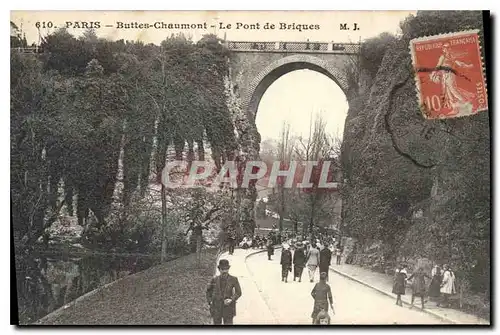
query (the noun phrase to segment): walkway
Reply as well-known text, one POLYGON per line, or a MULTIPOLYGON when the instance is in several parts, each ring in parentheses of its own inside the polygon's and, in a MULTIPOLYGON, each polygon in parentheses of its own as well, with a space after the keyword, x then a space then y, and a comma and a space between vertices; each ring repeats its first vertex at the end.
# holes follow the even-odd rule
MULTIPOLYGON (((339 265, 332 265, 331 268, 334 272, 356 281, 362 284, 370 287, 392 297, 396 297, 392 292, 392 281, 391 277, 381 273, 374 272, 358 266, 346 264, 339 265)), ((428 313, 445 320, 447 320, 457 324, 475 324, 488 325, 489 321, 476 316, 453 309, 437 307, 432 301, 425 304, 428 313)), ((411 289, 408 289, 406 294, 402 299, 404 303, 410 304, 411 298, 411 289)), ((415 305, 419 306, 419 300, 417 300, 415 305)))
MULTIPOLYGON (((314 285, 308 281, 307 271, 304 271, 302 283, 294 282, 290 275, 288 284, 281 282, 280 274, 281 270, 279 263, 280 251, 276 250, 272 260, 268 262, 266 252, 256 253, 256 250, 245 250, 237 249, 234 255, 223 254, 221 257, 229 260, 231 265, 230 273, 239 277, 243 293, 237 305, 237 316, 234 320, 235 324, 310 324, 313 301, 310 293, 314 285)), ((333 324, 439 324, 463 323, 470 323, 469 315, 463 319, 448 319, 445 314, 439 318, 434 315, 421 311, 418 307, 411 310, 406 306, 400 307, 395 305, 395 300, 380 292, 357 282, 346 278, 345 274, 336 273, 341 269, 331 269, 330 274, 330 282, 335 300, 336 314, 332 319, 333 324)), ((357 272, 354 276, 362 276, 361 272, 357 272)), ((316 283, 319 277, 317 272, 315 279, 316 283)))
POLYGON ((251 250, 235 249, 233 256, 226 253, 222 254, 220 258, 228 259, 231 266, 230 270, 230 274, 237 276, 242 288, 242 297, 238 300, 236 310, 237 315, 234 320, 234 324, 276 324, 275 320, 272 316, 261 292, 257 286, 247 266, 245 261, 248 256, 259 251, 251 250))

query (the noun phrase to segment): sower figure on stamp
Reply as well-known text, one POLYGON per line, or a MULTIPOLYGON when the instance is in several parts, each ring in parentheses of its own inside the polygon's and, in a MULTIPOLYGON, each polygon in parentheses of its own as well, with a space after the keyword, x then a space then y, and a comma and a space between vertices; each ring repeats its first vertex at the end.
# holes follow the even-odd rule
POLYGON ((473 105, 470 101, 476 96, 471 92, 469 92, 458 85, 456 79, 456 74, 452 71, 455 65, 459 67, 470 68, 474 66, 471 64, 467 64, 458 60, 457 53, 450 50, 450 43, 444 43, 442 49, 442 54, 439 59, 436 68, 441 70, 439 71, 435 71, 431 73, 430 78, 432 81, 437 83, 441 80, 442 91, 444 103, 446 107, 451 109, 451 112, 447 115, 454 115, 459 113, 461 108, 463 108, 468 105, 471 110, 473 105))
POLYGON ((213 319, 214 325, 219 325, 223 323, 225 325, 232 325, 234 316, 236 315, 236 301, 242 296, 241 288, 238 279, 228 273, 230 266, 229 261, 225 259, 220 259, 218 267, 220 274, 212 279, 207 289, 206 294, 207 301, 210 307, 210 313, 213 319))

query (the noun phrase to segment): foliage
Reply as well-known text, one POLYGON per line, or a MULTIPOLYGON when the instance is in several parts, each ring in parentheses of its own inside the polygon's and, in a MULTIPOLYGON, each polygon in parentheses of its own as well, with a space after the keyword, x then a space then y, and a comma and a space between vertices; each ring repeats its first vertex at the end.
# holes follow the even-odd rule
POLYGON ((414 38, 424 36, 429 36, 457 31, 460 31, 474 29, 482 29, 482 11, 432 11, 428 10, 417 12, 417 15, 410 15, 400 23, 400 27, 403 34, 403 38, 406 42, 414 38))
POLYGON ((368 39, 362 42, 360 50, 360 59, 359 64, 361 68, 369 73, 372 78, 376 75, 379 69, 386 51, 391 50, 393 44, 396 40, 396 37, 388 33, 383 33, 378 36, 373 38, 368 39))
MULTIPOLYGON (((152 178, 159 178, 166 160, 174 158, 167 153, 174 146, 175 158, 183 158, 185 151, 188 160, 193 160, 196 144, 199 159, 203 160, 205 143, 209 143, 213 151, 221 152, 217 159, 223 160, 235 145, 234 132, 224 94, 224 78, 227 74, 227 52, 215 36, 207 35, 195 44, 181 35, 169 37, 159 46, 121 40, 114 42, 98 38, 92 30, 86 31, 81 38, 75 38, 62 28, 45 38, 42 47, 45 52, 41 56, 21 54, 13 51, 11 55, 11 138, 12 163, 11 168, 13 213, 15 236, 25 246, 32 245, 57 217, 59 209, 64 205, 70 214, 78 217, 79 224, 109 240, 110 236, 118 243, 119 236, 128 229, 113 228, 116 216, 113 200, 131 206, 129 211, 137 212, 130 200, 145 197, 152 178), (116 182, 123 183, 123 191, 116 196, 116 182), (134 199, 137 190, 141 195, 134 199)), ((136 223, 145 235, 145 240, 150 240, 148 232, 157 219, 142 217, 133 220, 125 210, 121 215, 136 223)), ((123 236, 125 241, 136 233, 131 230, 123 236)))
POLYGON ((449 263, 456 272, 459 285, 471 290, 489 291, 490 203, 490 145, 488 113, 482 113, 473 117, 435 121, 426 121, 421 117, 415 97, 415 89, 408 44, 412 38, 468 29, 481 29, 481 12, 439 11, 423 11, 414 16, 410 16, 401 23, 402 35, 397 39, 386 35, 365 42, 365 50, 373 53, 369 58, 365 51, 366 64, 361 63, 361 70, 376 75, 370 88, 358 98, 361 103, 352 104, 346 123, 353 132, 345 132, 342 153, 343 170, 347 181, 343 189, 344 223, 347 233, 361 242, 361 251, 379 240, 385 257, 392 265, 399 257, 414 258, 427 258, 434 262, 449 263), (367 42, 374 43, 370 48, 367 42))
POLYGON ((280 215, 280 227, 285 217, 293 221, 296 232, 302 229, 303 234, 311 233, 318 227, 324 227, 340 221, 338 210, 340 198, 339 192, 325 189, 319 187, 320 178, 323 161, 331 161, 327 181, 339 181, 340 175, 339 157, 341 141, 326 132, 326 122, 318 114, 315 119, 311 120, 309 137, 294 137, 289 127, 285 122, 282 131, 282 135, 274 151, 269 145, 263 155, 271 162, 277 160, 281 162, 280 170, 287 170, 291 161, 296 161, 298 164, 291 188, 287 187, 285 178, 279 177, 272 193, 269 198, 269 205, 272 210, 280 215), (302 183, 304 170, 300 163, 317 160, 318 164, 313 169, 308 181, 313 185, 308 188, 298 188, 297 184, 302 183))

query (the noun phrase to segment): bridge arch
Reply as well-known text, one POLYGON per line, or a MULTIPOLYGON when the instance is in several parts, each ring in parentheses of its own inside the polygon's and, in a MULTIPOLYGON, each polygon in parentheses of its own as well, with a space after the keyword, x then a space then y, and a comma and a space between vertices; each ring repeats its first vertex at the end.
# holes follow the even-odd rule
MULTIPOLYGON (((324 74, 338 85, 345 95, 349 102, 353 96, 354 91, 350 89, 345 74, 347 68, 352 65, 352 58, 359 54, 359 44, 345 43, 295 42, 236 42, 226 41, 226 45, 231 52, 228 60, 229 66, 229 76, 232 99, 228 103, 238 105, 238 113, 234 113, 234 122, 238 135, 240 154, 244 160, 259 160, 261 138, 256 126, 255 121, 258 105, 269 86, 280 77, 295 70, 308 69, 324 74)), ((255 214, 254 209, 257 193, 255 185, 244 191, 241 212, 240 223, 245 232, 253 234, 255 226, 255 214)))
POLYGON ((255 118, 260 101, 266 91, 272 83, 282 76, 288 73, 296 70, 307 69, 321 73, 334 81, 341 89, 347 97, 348 93, 347 80, 341 69, 327 61, 309 54, 296 54, 281 58, 269 64, 256 75, 251 81, 247 90, 242 98, 243 104, 250 116, 255 118))

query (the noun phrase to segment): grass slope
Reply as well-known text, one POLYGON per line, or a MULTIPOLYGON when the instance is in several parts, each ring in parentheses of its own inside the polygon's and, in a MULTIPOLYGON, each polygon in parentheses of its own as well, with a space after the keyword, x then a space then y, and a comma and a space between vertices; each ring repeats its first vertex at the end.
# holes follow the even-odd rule
POLYGON ((128 277, 119 282, 104 289, 76 304, 69 307, 61 313, 44 321, 43 325, 177 325, 210 324, 211 320, 205 298, 205 290, 213 274, 216 260, 216 250, 207 250, 202 253, 201 268, 197 267, 195 253, 152 268, 135 276, 128 277))

